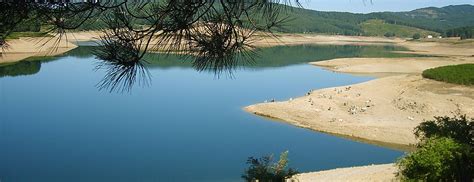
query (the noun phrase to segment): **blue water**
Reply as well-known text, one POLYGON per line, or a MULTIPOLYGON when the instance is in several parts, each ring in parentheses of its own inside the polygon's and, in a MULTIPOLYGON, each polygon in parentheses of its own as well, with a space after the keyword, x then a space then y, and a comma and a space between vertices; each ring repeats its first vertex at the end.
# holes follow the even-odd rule
MULTIPOLYGON (((226 77, 216 78, 213 73, 199 72, 181 64, 162 66, 151 66, 152 84, 148 87, 134 87, 131 93, 112 93, 98 90, 95 86, 105 74, 100 71, 93 71, 97 62, 92 55, 77 55, 71 54, 40 63, 40 68, 26 74, 5 74, 0 79, 0 182, 28 181, 242 181, 240 177, 246 166, 246 157, 281 153, 289 149, 290 166, 303 172, 351 166, 394 162, 403 152, 348 140, 300 128, 252 115, 243 111, 242 107, 273 98, 283 100, 304 95, 308 90, 363 82, 373 78, 331 72, 302 62, 317 60, 291 61, 275 66, 271 61, 285 56, 276 54, 263 55, 260 60, 267 60, 269 64, 237 70, 232 78, 226 77)), ((310 49, 308 54, 318 54, 318 49, 310 49)), ((361 54, 362 49, 354 48, 354 54, 361 54)))

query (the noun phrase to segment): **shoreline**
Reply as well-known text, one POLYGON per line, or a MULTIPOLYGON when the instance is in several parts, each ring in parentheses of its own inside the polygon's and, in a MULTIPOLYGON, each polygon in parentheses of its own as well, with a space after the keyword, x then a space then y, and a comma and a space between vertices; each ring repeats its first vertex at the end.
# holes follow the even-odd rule
MULTIPOLYGON (((408 145, 392 143, 374 140, 371 140, 359 137, 332 132, 317 130, 313 128, 307 126, 301 125, 298 124, 300 123, 289 123, 289 122, 282 119, 264 115, 256 113, 252 113, 259 117, 260 117, 277 122, 286 123, 286 124, 290 124, 297 127, 313 131, 313 132, 317 132, 326 134, 353 141, 372 145, 387 148, 404 152, 410 152, 415 150, 416 149, 415 145, 408 145)), ((251 113, 251 111, 250 111, 245 108, 244 107, 244 111, 251 113)))
POLYGON ((328 88, 312 91, 305 96, 286 101, 256 104, 243 108, 247 111, 254 114, 278 119, 299 127, 306 128, 322 132, 346 136, 376 142, 409 146, 418 143, 412 131, 418 124, 426 120, 431 120, 435 116, 446 116, 458 111, 471 117, 474 115, 474 88, 443 83, 422 78, 421 75, 403 74, 401 75, 384 77, 361 83, 339 87, 328 88), (446 90, 451 93, 445 94, 446 90))
POLYGON ((55 36, 53 37, 22 37, 18 39, 13 39, 7 40, 9 47, 3 50, 0 55, 0 64, 8 64, 17 62, 22 61, 28 58, 35 57, 58 56, 70 51, 78 47, 77 42, 84 41, 92 41, 97 39, 101 35, 96 32, 77 32, 75 33, 68 33, 64 35, 64 37, 55 36))
MULTIPOLYGON (((412 54, 419 54, 441 56, 450 56, 454 55, 463 56, 474 56, 472 52, 474 49, 467 51, 458 49, 461 45, 454 44, 448 40, 442 40, 442 42, 410 41, 399 38, 371 37, 367 36, 351 36, 335 35, 313 34, 293 34, 283 33, 281 34, 275 34, 275 37, 262 34, 256 36, 253 41, 252 45, 258 47, 265 47, 312 44, 315 45, 356 45, 360 46, 379 45, 389 45, 405 47, 413 51, 402 51, 403 53, 412 54)), ((0 54, 0 64, 7 63, 11 63, 21 61, 29 57, 42 56, 55 56, 63 54, 77 47, 76 42, 98 40, 102 33, 95 31, 86 31, 84 32, 76 32, 66 33, 59 42, 55 42, 58 36, 52 37, 22 37, 18 39, 7 40, 10 46, 0 54)), ((474 41, 462 43, 474 47, 474 41)), ((149 49, 150 52, 159 52, 160 50, 149 49)), ((151 45, 154 45, 154 41, 152 41, 151 45)))
MULTIPOLYGON (((30 57, 45 56, 55 56, 63 54, 77 47, 76 42, 97 40, 101 36, 100 32, 90 31, 92 32, 81 32, 67 33, 60 41, 56 42, 57 37, 23 37, 16 39, 7 40, 9 48, 4 50, 2 54, 0 54, 0 64, 18 62, 30 57)), ((391 39, 379 37, 347 36, 309 34, 276 34, 277 39, 269 36, 261 35, 256 35, 255 40, 252 44, 257 47, 266 47, 290 45, 317 44, 322 45, 392 45, 402 43, 403 39, 391 39)), ((150 52, 159 52, 160 50, 149 49, 150 52)), ((154 43, 152 40, 152 46, 154 43)))

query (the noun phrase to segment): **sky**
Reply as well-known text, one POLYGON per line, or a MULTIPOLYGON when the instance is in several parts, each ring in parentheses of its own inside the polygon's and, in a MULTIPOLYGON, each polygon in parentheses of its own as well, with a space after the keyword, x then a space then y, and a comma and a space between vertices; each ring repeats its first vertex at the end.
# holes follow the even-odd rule
POLYGON ((408 11, 420 8, 429 7, 441 7, 450 5, 469 4, 474 5, 474 0, 371 0, 351 0, 300 0, 300 2, 304 8, 322 11, 340 11, 345 12, 364 13, 386 11, 408 11))

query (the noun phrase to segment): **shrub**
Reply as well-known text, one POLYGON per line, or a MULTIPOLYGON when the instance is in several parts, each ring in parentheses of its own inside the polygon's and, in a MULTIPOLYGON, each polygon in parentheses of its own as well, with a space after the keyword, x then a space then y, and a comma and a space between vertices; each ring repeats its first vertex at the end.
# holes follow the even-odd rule
POLYGON ((420 180, 425 181, 471 181, 474 173, 472 166, 473 158, 474 157, 470 147, 464 144, 461 144, 450 138, 443 137, 439 138, 436 137, 427 139, 423 144, 419 146, 418 150, 408 155, 397 162, 400 170, 398 175, 402 175, 402 179, 407 180, 412 180, 416 181, 420 180))
POLYGON ((421 38, 421 35, 419 33, 415 33, 412 38, 415 40, 417 40, 421 38))
POLYGON ((468 119, 465 114, 460 116, 450 117, 444 116, 446 117, 435 117, 435 120, 425 121, 415 128, 415 136, 424 140, 434 137, 447 137, 451 138, 460 143, 470 145, 472 148, 474 145, 474 119, 468 119))
POLYGON ((391 32, 388 32, 383 35, 386 37, 395 37, 395 33, 391 32))
POLYGON ((474 149, 473 145, 474 133, 474 119, 469 119, 464 115, 452 117, 435 117, 435 120, 423 122, 419 126, 415 128, 415 133, 416 137, 422 139, 417 146, 417 150, 400 159, 397 163, 400 169, 399 174, 406 180, 441 181, 474 181, 474 149))
POLYGON ((280 182, 298 173, 297 171, 291 168, 287 169, 288 161, 288 151, 281 153, 278 163, 273 163, 273 157, 272 155, 259 158, 249 157, 246 164, 250 164, 249 168, 245 170, 245 172, 242 176, 242 178, 249 182, 254 180, 258 180, 261 182, 280 182))

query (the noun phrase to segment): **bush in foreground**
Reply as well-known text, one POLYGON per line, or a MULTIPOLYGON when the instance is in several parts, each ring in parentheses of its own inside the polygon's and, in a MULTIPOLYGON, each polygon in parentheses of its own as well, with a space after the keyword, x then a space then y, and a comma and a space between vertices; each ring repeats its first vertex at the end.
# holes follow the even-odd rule
POLYGON ((288 151, 281 153, 279 162, 273 163, 273 156, 267 156, 259 158, 249 157, 246 163, 250 165, 242 176, 242 178, 249 182, 256 180, 258 180, 261 182, 281 182, 290 177, 298 173, 297 171, 291 168, 287 168, 288 164, 288 151))
POLYGON ((419 125, 415 130, 415 135, 422 140, 417 146, 417 150, 400 159, 397 163, 399 167, 399 174, 403 180, 412 181, 474 181, 474 150, 473 146, 474 124, 474 120, 470 120, 465 116, 457 116, 452 118, 448 117, 435 117, 435 121, 426 121, 419 125))
POLYGON ((459 143, 452 139, 444 137, 438 138, 430 138, 423 144, 418 147, 417 151, 409 154, 397 162, 401 171, 399 172, 403 177, 401 178, 407 180, 436 181, 471 181, 473 172, 472 169, 473 154, 470 152, 471 148, 467 145, 459 143))
POLYGON ((466 85, 474 85, 474 64, 461 64, 459 65, 453 65, 434 68, 423 71, 422 76, 425 78, 427 78, 450 83, 466 85))

